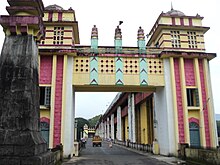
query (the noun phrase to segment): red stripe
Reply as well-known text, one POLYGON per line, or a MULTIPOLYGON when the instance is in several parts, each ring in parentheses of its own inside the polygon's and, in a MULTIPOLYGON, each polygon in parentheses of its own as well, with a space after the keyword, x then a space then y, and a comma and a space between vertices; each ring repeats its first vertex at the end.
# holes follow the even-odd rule
POLYGON ((51 84, 52 78, 52 56, 42 56, 41 54, 40 63, 40 84, 51 84))
POLYGON ((62 12, 59 12, 58 15, 58 21, 62 21, 62 12))
POLYGON ((55 95, 55 99, 54 116, 54 137, 53 146, 59 145, 61 142, 61 134, 62 110, 62 95, 63 77, 63 56, 58 56, 57 59, 56 76, 56 80, 55 95))
POLYGON ((179 141, 179 143, 184 143, 185 141, 184 124, 183 108, 181 88, 181 81, 180 74, 179 63, 178 59, 174 59, 174 71, 175 75, 176 89, 177 106, 178 122, 179 141))
POLYGON ((210 147, 211 145, 210 133, 209 126, 208 111, 207 104, 207 97, 206 93, 205 80, 204 74, 203 61, 201 60, 199 60, 199 66, 200 76, 201 86, 202 94, 203 110, 204 117, 205 133, 206 143, 206 147, 210 147))

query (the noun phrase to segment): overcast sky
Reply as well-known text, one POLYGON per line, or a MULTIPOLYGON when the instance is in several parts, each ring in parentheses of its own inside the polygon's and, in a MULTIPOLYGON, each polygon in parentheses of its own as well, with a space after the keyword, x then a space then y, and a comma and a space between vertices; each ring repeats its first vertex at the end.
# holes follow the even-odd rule
MULTIPOLYGON (((168 12, 171 8, 171 0, 155 0, 151 1, 145 0, 110 0, 112 1, 103 0, 43 0, 44 6, 55 4, 61 6, 65 9, 72 7, 76 14, 76 18, 78 22, 79 28, 80 41, 81 45, 90 45, 91 30, 94 24, 97 26, 99 35, 99 45, 108 46, 114 46, 114 31, 119 21, 125 22, 121 25, 123 40, 123 46, 137 46, 137 31, 139 26, 141 25, 147 35, 161 12, 168 12)), ((202 25, 210 27, 210 30, 205 34, 206 52, 220 54, 220 45, 218 40, 220 36, 220 30, 218 30, 220 26, 219 16, 220 6, 219 0, 172 0, 173 8, 182 11, 185 15, 194 16, 198 13, 200 15, 204 17, 202 25)), ((90 118, 104 112, 117 93, 76 93, 76 117, 90 118)), ((220 57, 217 57, 210 62, 211 76, 214 100, 215 112, 220 114, 220 98, 217 93, 220 93, 220 57)), ((1 16, 7 13, 4 7, 8 5, 6 0, 1 0, 0 12, 1 16)), ((1 27, 0 32, 0 47, 2 46, 4 35, 1 27)))

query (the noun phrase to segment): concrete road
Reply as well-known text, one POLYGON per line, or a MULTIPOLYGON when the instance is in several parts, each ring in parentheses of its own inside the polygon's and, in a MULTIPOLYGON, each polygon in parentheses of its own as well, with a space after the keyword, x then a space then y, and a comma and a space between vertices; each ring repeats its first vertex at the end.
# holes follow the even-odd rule
POLYGON ((66 162, 63 163, 63 165, 169 165, 166 163, 158 160, 146 155, 142 155, 132 151, 130 151, 122 147, 113 144, 112 148, 109 147, 107 142, 103 141, 102 146, 103 147, 93 147, 92 144, 91 139, 88 139, 88 141, 86 145, 86 148, 83 148, 81 152, 79 157, 74 157, 70 160, 66 162))

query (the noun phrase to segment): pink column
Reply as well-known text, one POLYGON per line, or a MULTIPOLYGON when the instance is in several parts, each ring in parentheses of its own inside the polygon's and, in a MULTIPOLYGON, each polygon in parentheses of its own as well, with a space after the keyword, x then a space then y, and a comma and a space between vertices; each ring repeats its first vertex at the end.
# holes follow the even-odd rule
POLYGON ((206 147, 210 147, 211 145, 210 137, 209 122, 208 115, 207 100, 208 102, 207 98, 208 99, 206 94, 205 81, 204 73, 203 62, 202 60, 199 60, 199 64, 200 76, 201 85, 202 95, 203 109, 204 119, 205 133, 206 143, 206 147))
POLYGON ((52 78, 52 56, 41 56, 40 63, 40 84, 51 84, 52 78))
POLYGON ((185 142, 184 125, 183 107, 182 102, 181 84, 180 74, 179 63, 179 59, 174 59, 174 70, 175 74, 176 88, 176 93, 177 105, 178 123, 179 139, 179 143, 183 143, 185 142))
POLYGON ((62 95, 63 77, 63 56, 58 56, 57 59, 56 76, 56 81, 55 94, 54 117, 54 142, 54 147, 59 144, 61 143, 61 127, 62 109, 62 95))
POLYGON ((184 59, 184 64, 185 74, 186 86, 195 86, 195 79, 194 68, 194 64, 192 59, 184 59))

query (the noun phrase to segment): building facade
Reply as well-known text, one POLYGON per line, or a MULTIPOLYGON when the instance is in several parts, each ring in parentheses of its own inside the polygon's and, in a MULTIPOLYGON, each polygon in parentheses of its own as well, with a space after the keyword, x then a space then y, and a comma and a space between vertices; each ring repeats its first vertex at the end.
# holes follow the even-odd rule
POLYGON ((137 47, 126 47, 122 46, 122 33, 119 25, 115 28, 114 46, 98 46, 98 28, 94 25, 91 32, 91 46, 80 46, 78 24, 75 17, 75 12, 71 9, 65 10, 61 7, 56 5, 52 5, 45 8, 44 22, 45 28, 45 39, 39 43, 40 102, 41 120, 42 131, 48 142, 50 148, 62 143, 64 146, 64 155, 71 155, 74 151, 74 128, 75 106, 75 91, 116 91, 120 92, 108 110, 103 116, 103 120, 99 124, 97 132, 106 138, 110 137, 118 140, 136 142, 144 144, 151 144, 156 141, 159 144, 160 154, 167 155, 177 155, 179 144, 183 144, 187 143, 192 146, 211 147, 217 147, 217 138, 210 78, 209 61, 216 57, 216 53, 206 53, 205 48, 204 36, 209 28, 202 25, 202 19, 204 18, 199 15, 193 16, 187 16, 182 12, 172 9, 165 13, 161 13, 149 33, 148 43, 145 42, 145 35, 143 30, 140 26, 137 33, 137 47))

